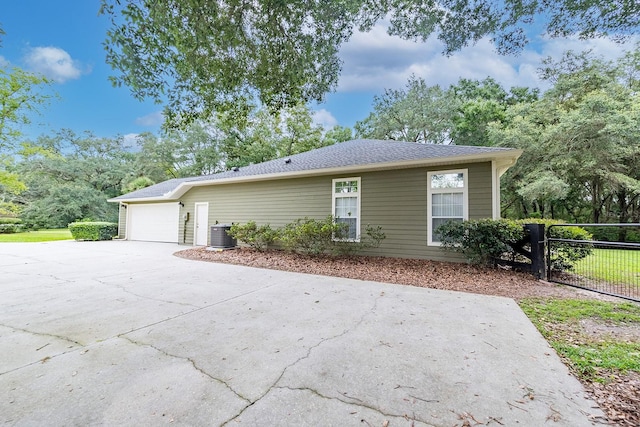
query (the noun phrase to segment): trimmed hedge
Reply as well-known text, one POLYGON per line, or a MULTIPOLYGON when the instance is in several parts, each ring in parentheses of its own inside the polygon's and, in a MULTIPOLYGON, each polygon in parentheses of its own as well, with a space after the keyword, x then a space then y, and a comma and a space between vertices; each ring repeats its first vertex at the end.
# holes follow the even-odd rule
POLYGON ((23 221, 19 218, 9 217, 0 217, 0 224, 21 224, 22 222, 23 221))
POLYGON ((25 230, 25 226, 23 224, 19 224, 15 223, 17 224, 0 224, 0 234, 10 234, 17 233, 21 232, 25 230))
POLYGON ((22 223, 21 219, 17 218, 9 217, 0 217, 0 234, 9 234, 21 232, 25 230, 25 226, 22 223))
POLYGON ((110 240, 118 234, 118 226, 116 223, 104 222, 75 222, 69 224, 68 227, 74 239, 78 241, 82 240, 87 241, 110 240))

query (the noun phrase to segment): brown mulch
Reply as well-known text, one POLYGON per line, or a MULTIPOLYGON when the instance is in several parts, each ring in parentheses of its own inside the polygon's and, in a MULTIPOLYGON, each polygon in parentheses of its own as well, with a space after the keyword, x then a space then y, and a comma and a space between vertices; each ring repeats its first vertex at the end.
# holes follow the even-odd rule
POLYGON ((353 257, 308 256, 273 250, 262 252, 246 248, 221 251, 213 251, 202 248, 179 251, 176 255, 184 258, 262 268, 365 280, 455 291, 507 297, 518 299, 533 297, 582 298, 585 293, 568 287, 537 280, 528 274, 499 269, 487 269, 459 263, 451 263, 412 259, 404 259, 384 257, 353 257))
MULTIPOLYGON (((613 300, 617 299, 578 289, 537 280, 529 274, 500 269, 479 268, 465 264, 381 257, 313 257, 273 250, 262 252, 246 248, 213 252, 202 247, 178 252, 176 256, 189 259, 287 271, 374 281, 438 289, 507 297, 518 300, 532 297, 549 298, 585 298, 613 300)), ((579 378, 587 390, 607 415, 610 425, 628 426, 640 426, 640 375, 633 372, 623 375, 612 375, 611 380, 605 384, 594 382, 579 378)), ((595 325, 585 325, 593 328, 592 332, 607 332, 595 330, 595 325)))

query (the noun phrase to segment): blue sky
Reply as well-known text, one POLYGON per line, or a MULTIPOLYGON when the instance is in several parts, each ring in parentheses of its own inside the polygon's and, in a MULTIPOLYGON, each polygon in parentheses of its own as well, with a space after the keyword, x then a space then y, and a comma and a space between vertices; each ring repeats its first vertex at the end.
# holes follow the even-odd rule
MULTIPOLYGON (((113 88, 107 78, 113 72, 106 63, 102 44, 109 24, 105 16, 98 16, 99 0, 3 0, 0 4, 0 22, 5 32, 0 49, 0 63, 15 65, 28 70, 40 72, 54 80, 53 89, 60 95, 22 132, 30 137, 64 128, 80 132, 88 129, 99 136, 134 135, 144 131, 158 132, 162 118, 160 112, 162 107, 151 102, 140 102, 131 96, 128 87, 113 88)), ((358 33, 342 48, 343 70, 336 92, 328 95, 325 103, 311 105, 317 122, 326 126, 338 124, 351 127, 370 113, 373 96, 389 88, 402 88, 411 74, 424 78, 431 85, 448 86, 463 77, 481 79, 491 76, 506 87, 517 86, 545 87, 537 78, 536 71, 545 56, 559 57, 566 49, 581 50, 588 48, 608 58, 615 58, 632 45, 633 39, 625 45, 618 45, 606 39, 583 41, 572 39, 548 39, 534 34, 534 42, 518 56, 498 56, 487 39, 448 58, 441 55, 442 45, 435 39, 420 44, 386 35, 384 23, 380 23, 369 33, 358 33)))

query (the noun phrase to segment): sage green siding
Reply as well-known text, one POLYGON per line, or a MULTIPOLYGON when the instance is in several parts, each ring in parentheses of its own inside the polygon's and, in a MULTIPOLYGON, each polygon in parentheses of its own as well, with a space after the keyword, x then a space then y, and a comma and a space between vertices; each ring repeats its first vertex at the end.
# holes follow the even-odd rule
POLYGON ((126 223, 127 216, 127 212, 126 205, 120 204, 119 205, 119 210, 118 233, 118 238, 121 239, 125 239, 126 237, 126 233, 127 221, 126 223))
POLYGON ((244 223, 253 220, 260 224, 269 224, 273 227, 279 227, 298 218, 307 217, 321 219, 332 213, 332 179, 361 176, 361 225, 364 230, 365 225, 381 226, 386 236, 380 248, 368 250, 365 254, 412 258, 424 258, 438 260, 452 260, 451 254, 445 254, 438 246, 427 246, 427 172, 437 170, 468 169, 469 219, 492 217, 492 177, 491 162, 430 168, 417 168, 361 173, 351 173, 303 178, 205 186, 192 188, 180 199, 185 204, 180 213, 190 212, 190 219, 186 223, 186 234, 184 229, 185 221, 180 222, 180 243, 193 243, 194 208, 195 202, 209 202, 209 225, 231 223, 244 223))
POLYGON ((181 199, 185 206, 181 209, 181 213, 190 212, 190 218, 186 225, 186 233, 184 233, 184 220, 180 226, 180 242, 188 244, 193 243, 194 207, 196 202, 209 202, 209 226, 216 224, 245 223, 252 220, 260 224, 269 224, 274 227, 280 227, 298 218, 307 217, 321 219, 331 214, 331 178, 323 177, 312 177, 296 179, 267 181, 199 187, 192 188, 181 199))

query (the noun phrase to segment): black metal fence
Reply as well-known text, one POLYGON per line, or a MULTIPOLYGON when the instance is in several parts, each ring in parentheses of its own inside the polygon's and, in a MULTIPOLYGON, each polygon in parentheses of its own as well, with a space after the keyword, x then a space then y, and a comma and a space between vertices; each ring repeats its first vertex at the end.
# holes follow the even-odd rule
POLYGON ((547 280, 640 302, 640 224, 559 224, 548 226, 547 231, 547 280), (566 233, 553 232, 563 227, 573 227, 578 226, 594 233, 594 240, 576 240, 558 237, 566 233), (607 237, 614 237, 617 241, 605 241, 602 236, 607 237))

